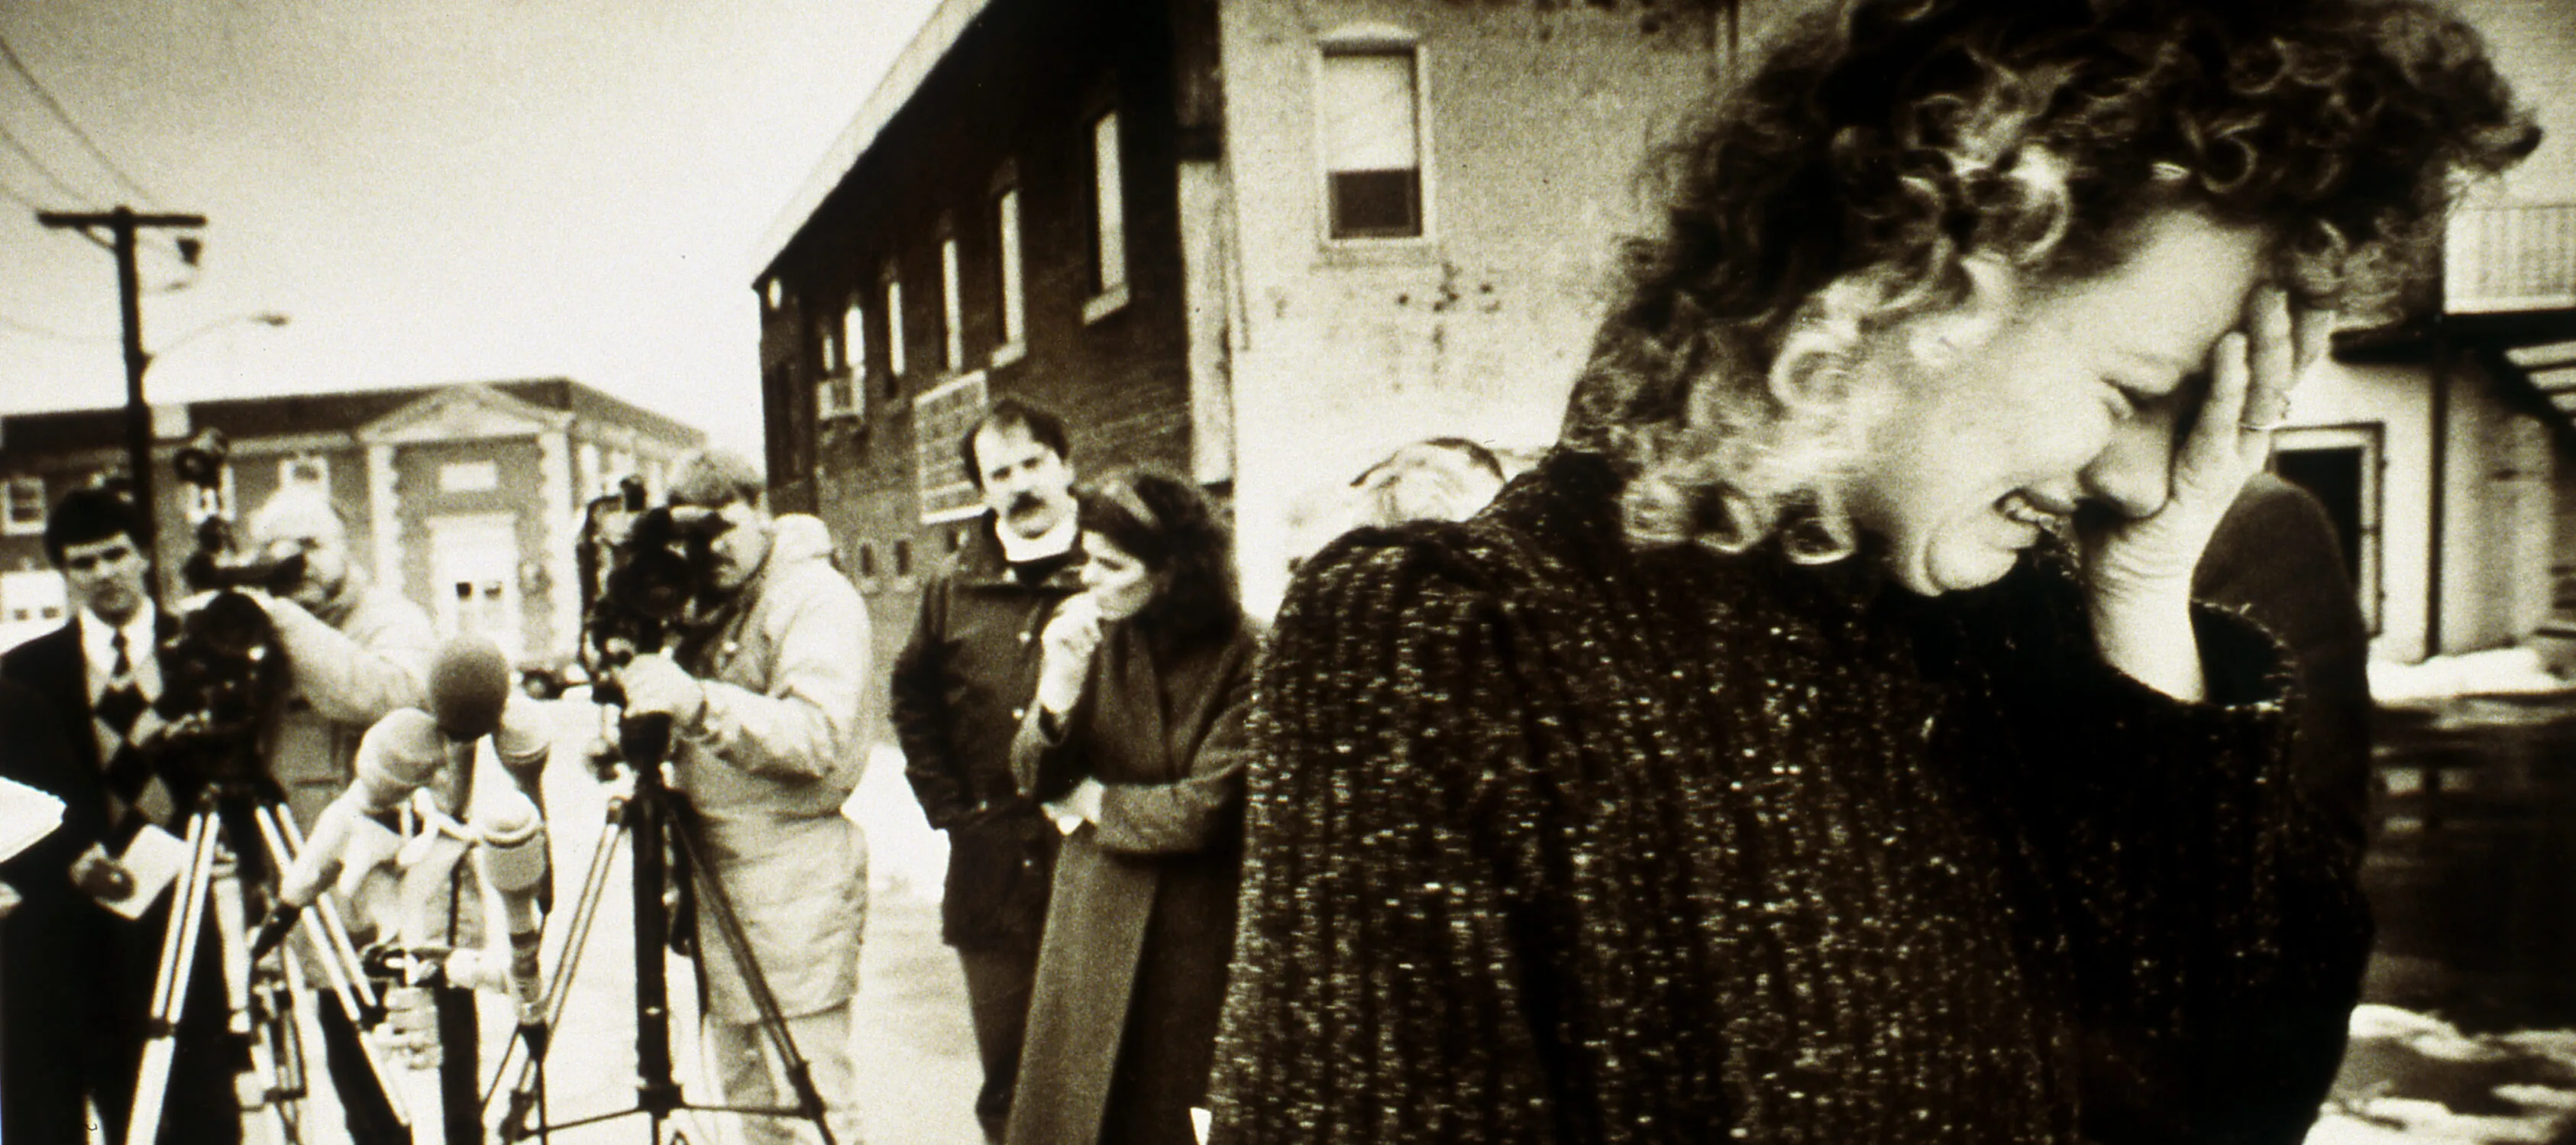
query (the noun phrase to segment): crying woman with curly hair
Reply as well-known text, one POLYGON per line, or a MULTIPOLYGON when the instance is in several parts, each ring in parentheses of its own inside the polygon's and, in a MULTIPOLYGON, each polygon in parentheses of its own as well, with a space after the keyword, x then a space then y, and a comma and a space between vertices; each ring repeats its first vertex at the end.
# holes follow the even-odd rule
POLYGON ((2369 937, 2350 836, 2287 773, 2302 697, 2273 633, 2191 598, 2192 571, 2333 325, 2397 312, 2415 297, 2459 179, 2504 169, 2538 142, 2472 30, 2421 0, 1854 0, 1793 28, 1656 161, 1661 225, 1635 242, 1554 453, 1473 521, 1353 533, 1308 562, 1290 593, 1259 681, 1242 921, 1224 1024, 1215 1109, 1219 1142, 2298 1142, 2331 1080, 2369 937))

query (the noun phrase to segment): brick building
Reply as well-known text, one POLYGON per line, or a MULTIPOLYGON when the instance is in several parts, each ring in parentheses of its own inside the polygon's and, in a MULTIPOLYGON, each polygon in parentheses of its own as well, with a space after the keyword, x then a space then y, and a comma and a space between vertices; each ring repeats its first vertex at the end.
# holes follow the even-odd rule
MULTIPOLYGON (((1552 441, 1567 387, 1589 342, 1617 237, 1643 225, 1631 180, 1647 147, 1708 81, 1809 0, 1505 0, 1113 0, 1073 7, 1030 0, 949 0, 939 8, 782 218, 757 257, 770 474, 784 504, 820 508, 876 604, 881 641, 900 640, 916 577, 957 541, 956 520, 974 511, 950 436, 994 395, 1019 393, 1068 413, 1080 466, 1143 460, 1191 473, 1234 505, 1246 601, 1266 610, 1283 586, 1299 499, 1349 477, 1406 440, 1455 433, 1524 457, 1552 441)), ((2334 368, 2302 390, 2278 465, 2322 497, 2342 527, 2379 658, 2401 660, 2576 635, 2576 150, 2576 33, 2558 0, 2460 0, 2550 134, 2540 153, 2498 185, 2481 189, 2453 227, 2443 319, 2348 336, 2334 368)))
MULTIPOLYGON (((381 584, 394 585, 429 611, 443 631, 481 630, 522 660, 553 660, 571 652, 577 633, 579 587, 572 560, 582 505, 630 472, 642 475, 657 492, 672 460, 703 443, 703 432, 563 378, 195 402, 154 407, 156 527, 165 594, 176 587, 176 566, 193 549, 193 491, 178 481, 169 460, 186 436, 206 427, 221 430, 232 443, 224 499, 242 519, 287 485, 306 484, 325 492, 352 522, 352 558, 381 584)), ((0 477, 5 477, 5 518, 0 518, 0 634, 12 642, 61 623, 64 596, 40 544, 45 512, 67 489, 127 471, 121 409, 100 409, 0 416, 0 477)))
POLYGON ((1079 468, 1148 461, 1195 477, 1234 506, 1246 602, 1265 612, 1284 585, 1291 510, 1302 494, 1348 479, 1401 443, 1455 433, 1523 454, 1549 441, 1598 310, 1616 235, 1639 226, 1629 181, 1656 128, 1794 1, 1616 0, 1581 5, 1380 0, 1114 0, 1074 6, 1034 0, 951 0, 941 5, 785 213, 757 257, 770 478, 782 505, 821 511, 871 600, 883 653, 903 639, 920 575, 956 545, 975 508, 954 437, 994 396, 1018 394, 1066 413, 1079 468))

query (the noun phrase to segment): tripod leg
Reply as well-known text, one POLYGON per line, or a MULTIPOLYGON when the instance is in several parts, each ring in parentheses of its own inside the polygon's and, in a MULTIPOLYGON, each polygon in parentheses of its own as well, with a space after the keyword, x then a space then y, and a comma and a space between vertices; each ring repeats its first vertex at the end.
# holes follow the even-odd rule
POLYGON ((249 1088, 243 1089, 236 1077, 236 1096, 245 1110, 253 1112, 275 1140, 283 1142, 291 1139, 275 1102, 279 1086, 278 1074, 263 1027, 264 1019, 253 985, 238 866, 227 851, 219 848, 213 883, 211 908, 216 926, 216 937, 223 967, 228 1011, 227 1031, 245 1042, 249 1052, 249 1088))
POLYGON ((759 1015, 758 1024, 777 1054, 797 1101, 797 1117, 814 1122, 824 1145, 837 1145, 828 1121, 827 1107, 812 1077, 811 1063, 799 1052, 787 1020, 753 954, 744 926, 718 876, 698 852, 696 838, 681 824, 674 823, 671 829, 696 876, 701 913, 712 920, 741 977, 759 1015))
MULTIPOLYGON (((625 831, 623 803, 612 803, 606 822, 591 853, 591 859, 554 972, 545 976, 544 1028, 558 1030, 579 960, 606 893, 616 851, 625 831)), ((492 1087, 497 1089, 512 1053, 522 1052, 500 1131, 504 1141, 519 1141, 532 1131, 527 1118, 535 1111, 542 1088, 545 1059, 551 1047, 530 1046, 515 1034, 510 1049, 505 1051, 502 1071, 496 1072, 492 1087)), ((487 1090, 482 1099, 487 1110, 495 1095, 487 1090)))
MULTIPOLYGON (((312 946, 333 991, 354 1028, 376 1004, 375 995, 344 932, 330 929, 338 920, 327 891, 316 901, 318 920, 310 915, 296 928, 312 946)), ((287 870, 302 843, 291 819, 263 804, 254 811, 273 870, 287 870)), ((411 1118, 389 1067, 372 1043, 361 1034, 356 1040, 368 1068, 368 1081, 383 1095, 393 1120, 408 1127, 411 1118)), ((299 980, 297 990, 301 992, 301 970, 291 955, 280 954, 299 980)), ((356 1082, 335 1077, 335 1085, 348 1086, 356 1082)))
POLYGON ((307 988, 300 961, 289 955, 281 955, 278 962, 283 974, 263 993, 265 1026, 262 1047, 266 1052, 273 1081, 265 1099, 268 1115, 280 1145, 298 1145, 302 1140, 303 1117, 310 1076, 294 1002, 307 988))
MULTIPOLYGON (((347 967, 357 968, 361 962, 338 908, 335 895, 326 888, 316 900, 316 911, 320 915, 327 950, 325 961, 335 956, 347 967)), ((352 1015, 377 1012, 382 1006, 366 976, 352 969, 349 984, 363 1010, 352 1008, 352 1015)), ((301 832, 291 817, 270 813, 274 822, 294 851, 300 853, 306 844, 301 832)))
POLYGON ((152 1008, 127 1129, 126 1145, 149 1145, 157 1135, 166 1096, 165 1090, 175 1048, 176 1026, 188 989, 205 898, 209 892, 215 835, 211 810, 198 810, 190 820, 185 839, 192 858, 174 892, 155 983, 152 1008))

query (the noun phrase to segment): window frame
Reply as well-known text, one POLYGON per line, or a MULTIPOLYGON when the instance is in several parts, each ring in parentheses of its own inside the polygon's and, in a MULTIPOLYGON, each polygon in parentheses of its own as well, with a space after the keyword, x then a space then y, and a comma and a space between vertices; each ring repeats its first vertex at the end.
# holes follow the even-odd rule
POLYGON ((961 274, 961 243, 953 223, 944 219, 940 231, 939 250, 942 333, 941 374, 951 376, 965 369, 964 322, 961 274))
POLYGON ((995 247, 996 333, 998 342, 987 359, 995 368, 1015 362, 1026 355, 1027 309, 1023 218, 1026 204, 1014 172, 1006 168, 988 196, 988 214, 993 224, 995 247))
POLYGON ((0 535, 23 536, 42 535, 50 508, 46 496, 46 486, 41 474, 10 475, 6 479, 5 504, 0 504, 0 535), (31 522, 22 524, 17 517, 22 497, 31 497, 34 510, 31 522))
POLYGON ((897 264, 888 259, 879 275, 878 292, 885 314, 887 379, 883 394, 887 400, 901 400, 904 378, 908 365, 905 342, 906 333, 903 312, 903 287, 897 264))
POLYGON ((314 452, 296 452, 280 455, 277 462, 277 487, 282 490, 298 484, 312 484, 328 494, 332 487, 332 467, 328 455, 314 452), (316 468, 319 476, 309 481, 295 476, 296 469, 301 465, 309 463, 316 468))
POLYGON ((1365 24, 1343 27, 1318 38, 1310 58, 1313 162, 1318 243, 1328 250, 1404 249, 1430 246, 1437 238, 1434 140, 1429 85, 1433 57, 1413 31, 1391 25, 1365 24), (1334 172, 1325 123, 1327 103, 1327 72, 1332 56, 1404 55, 1410 58, 1413 123, 1415 232, 1338 234, 1334 195, 1334 172))
POLYGON ((2355 556, 2358 570, 2353 587, 2370 636, 2383 635, 2386 611, 2386 540, 2387 456, 2385 423, 2374 421, 2355 421, 2329 424, 2285 426, 2273 432, 2273 449, 2264 467, 2279 476, 2281 456, 2285 453, 2352 449, 2359 453, 2358 525, 2360 550, 2355 556))
POLYGON ((866 312, 864 306, 864 291, 853 290, 841 315, 838 330, 825 329, 822 342, 827 349, 815 388, 816 411, 820 419, 863 416, 866 408, 865 392, 866 312), (836 365, 828 351, 837 344, 840 359, 836 365))
POLYGON ((1090 293, 1083 307, 1083 321, 1093 323, 1123 307, 1130 298, 1131 282, 1126 167, 1122 110, 1114 100, 1105 100, 1083 119, 1090 161, 1084 201, 1090 293), (1109 146, 1103 148, 1104 127, 1109 146))

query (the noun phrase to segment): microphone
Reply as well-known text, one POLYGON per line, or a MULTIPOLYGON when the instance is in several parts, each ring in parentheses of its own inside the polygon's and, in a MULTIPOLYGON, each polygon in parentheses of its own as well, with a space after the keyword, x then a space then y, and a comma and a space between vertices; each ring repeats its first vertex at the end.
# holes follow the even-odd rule
POLYGON ((501 725, 504 708, 513 692, 509 663, 496 644, 486 637, 469 633, 450 638, 434 655, 426 678, 430 713, 437 728, 453 741, 468 742, 493 734, 501 725))
POLYGON ((374 818, 394 810, 414 791, 434 780, 447 758, 448 742, 431 713, 405 708, 389 713, 365 733, 355 760, 353 782, 318 816, 306 845, 280 877, 278 903, 253 940, 254 961, 282 942, 299 917, 335 880, 345 884, 343 894, 354 898, 370 872, 388 864, 401 846, 399 836, 374 818))
POLYGON ((473 826, 482 839, 481 855, 486 883, 499 893, 506 917, 510 951, 508 974, 510 990, 517 1004, 520 1025, 535 1037, 544 1021, 544 990, 538 958, 543 925, 537 903, 546 886, 549 867, 547 838, 539 811, 528 799, 517 793, 489 792, 490 804, 475 815, 473 826))

